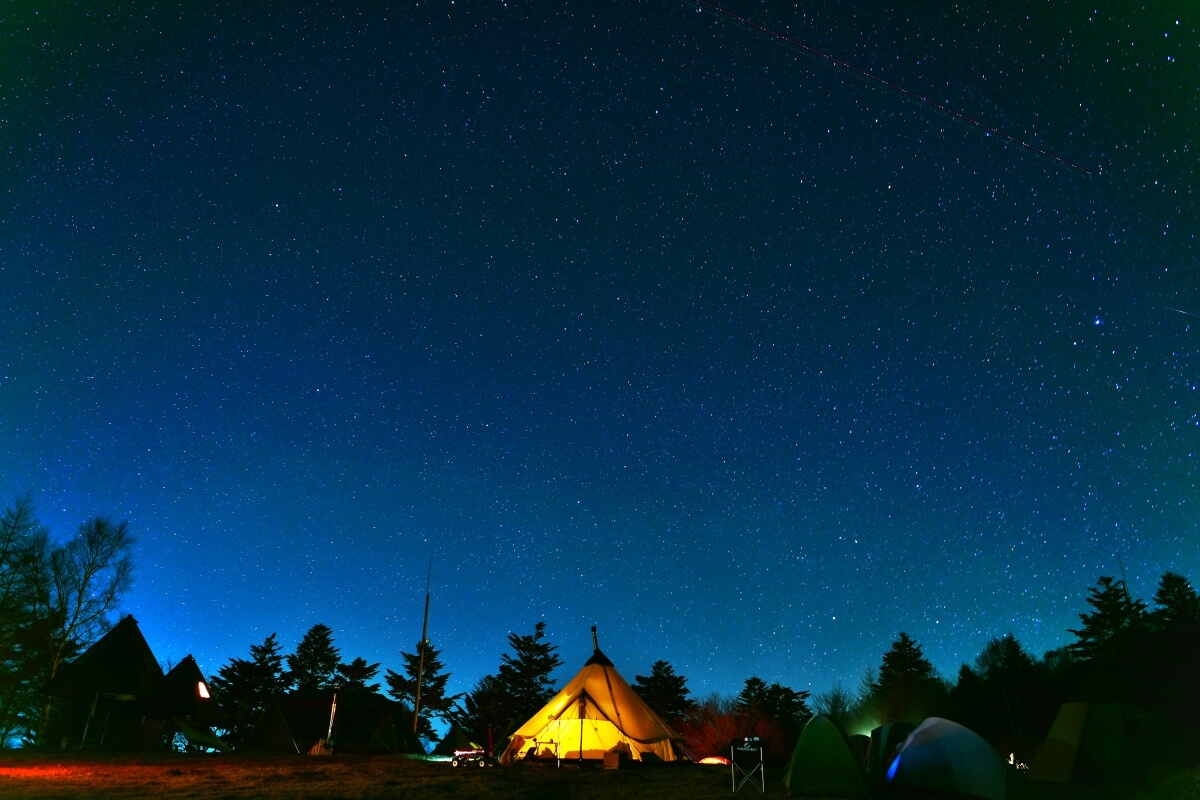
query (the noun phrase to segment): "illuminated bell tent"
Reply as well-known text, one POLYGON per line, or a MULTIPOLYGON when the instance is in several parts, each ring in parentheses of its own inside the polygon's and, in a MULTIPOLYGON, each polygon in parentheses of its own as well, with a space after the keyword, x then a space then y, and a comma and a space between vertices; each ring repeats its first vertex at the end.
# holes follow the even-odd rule
POLYGON ((681 759, 682 737, 675 731, 636 694, 598 647, 593 629, 595 651, 579 673, 540 710, 512 734, 510 742, 501 758, 505 762, 528 758, 575 760, 600 760, 624 757, 637 761, 655 760, 667 762, 681 759))

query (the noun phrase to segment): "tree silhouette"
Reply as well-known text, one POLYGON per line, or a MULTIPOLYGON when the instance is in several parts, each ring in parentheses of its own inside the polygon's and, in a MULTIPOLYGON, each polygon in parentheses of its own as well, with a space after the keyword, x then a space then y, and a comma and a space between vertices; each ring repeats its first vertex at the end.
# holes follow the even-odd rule
MULTIPOLYGON (((46 529, 42 529, 32 537, 26 561, 31 623, 26 629, 26 640, 31 660, 30 675, 37 675, 44 686, 54 679, 63 664, 99 639, 112 626, 109 617, 118 607, 120 599, 132 583, 133 564, 130 552, 134 542, 124 522, 115 524, 103 517, 92 517, 80 526, 76 536, 62 545, 51 547, 46 529)), ((36 739, 41 740, 48 724, 51 706, 47 697, 36 739)))
POLYGON ((1082 624, 1080 628, 1067 630, 1077 637, 1077 641, 1068 645, 1069 651, 1077 658, 1085 661, 1109 655, 1122 644, 1121 638, 1144 629, 1148 620, 1145 602, 1131 598, 1124 581, 1116 581, 1112 576, 1103 576, 1098 579, 1098 587, 1091 587, 1086 601, 1095 610, 1091 613, 1079 613, 1082 624))
POLYGON ((1181 575, 1168 571, 1161 578, 1154 598, 1157 608, 1151 613, 1151 623, 1156 630, 1173 632, 1200 631, 1200 597, 1187 579, 1181 575))
POLYGON ((737 699, 737 705, 746 719, 747 733, 760 736, 763 740, 770 757, 775 760, 789 757, 804 726, 813 715, 806 702, 809 696, 808 691, 797 691, 777 683, 768 684, 760 678, 753 676, 745 681, 743 688, 737 699))
POLYGON ((632 687, 642 700, 664 719, 670 723, 684 716, 695 705, 688 697, 690 692, 686 685, 686 678, 675 673, 673 667, 666 661, 660 660, 653 663, 650 676, 636 675, 632 687))
POLYGON ((34 560, 39 544, 48 540, 48 533, 38 520, 32 497, 27 495, 19 499, 0 516, 0 748, 7 747, 20 731, 28 731, 36 727, 37 709, 41 708, 40 687, 41 671, 36 662, 36 647, 30 648, 30 639, 36 628, 35 620, 31 618, 33 599, 30 578, 41 568, 34 560))
POLYGON ((881 722, 904 721, 916 724, 932 713, 942 702, 946 693, 945 686, 923 654, 922 647, 905 632, 900 632, 897 639, 883 656, 875 683, 870 686, 869 702, 874 708, 881 722))
POLYGON ((358 657, 346 664, 338 664, 336 669, 337 675, 336 683, 342 691, 373 693, 378 692, 381 684, 368 682, 378 675, 381 663, 369 664, 364 658, 358 657))
POLYGON ((821 714, 829 717, 836 722, 845 730, 850 728, 857 712, 857 698, 838 680, 829 690, 813 695, 813 711, 817 714, 821 714))
POLYGON ((532 635, 509 634, 508 641, 513 653, 504 653, 498 674, 482 677, 451 714, 468 735, 481 742, 489 740, 489 731, 497 739, 512 724, 521 724, 544 705, 554 694, 554 683, 549 674, 563 662, 554 652, 557 648, 545 639, 545 623, 539 620, 532 635))
POLYGON ((319 622, 307 631, 297 647, 296 652, 286 657, 290 677, 297 691, 304 693, 311 693, 333 687, 338 681, 338 667, 341 662, 338 648, 334 646, 332 629, 319 622))
POLYGON ((554 682, 550 677, 553 670, 563 663, 554 652, 557 648, 545 639, 545 621, 540 621, 535 624, 534 634, 522 636, 510 632, 508 642, 513 651, 512 655, 504 653, 497 677, 501 685, 513 699, 516 716, 527 717, 535 712, 554 695, 554 682))
MULTIPOLYGON (((438 738, 432 724, 433 717, 450 720, 455 703, 462 695, 446 695, 446 685, 452 673, 443 672, 445 666, 441 659, 441 651, 426 642, 424 666, 422 671, 420 660, 420 649, 423 643, 417 642, 416 653, 400 652, 405 664, 403 675, 387 669, 385 676, 389 694, 412 709, 415 705, 418 672, 421 671, 421 702, 418 718, 418 735, 428 743, 436 742, 438 738)), ((411 725, 411 719, 406 721, 406 725, 411 725)))
POLYGON ((1048 729, 1057 710, 1038 664, 1022 647, 1013 634, 990 640, 976 659, 973 669, 965 664, 960 669, 958 681, 951 693, 958 720, 985 738, 1002 753, 1015 753, 1023 759, 1032 758, 1035 741, 1048 729))
POLYGON ((283 669, 283 654, 274 632, 259 645, 250 645, 250 659, 233 658, 208 680, 209 686, 221 707, 230 717, 225 731, 232 744, 236 745, 262 714, 271 700, 287 693, 290 683, 283 669))

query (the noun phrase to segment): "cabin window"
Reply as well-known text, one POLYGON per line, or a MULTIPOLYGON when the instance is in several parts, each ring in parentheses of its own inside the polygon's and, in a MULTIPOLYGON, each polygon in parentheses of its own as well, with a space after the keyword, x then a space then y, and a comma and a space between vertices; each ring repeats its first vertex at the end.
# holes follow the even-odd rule
POLYGON ((203 681, 199 681, 197 686, 198 690, 199 697, 203 699, 209 699, 210 695, 206 685, 203 681))

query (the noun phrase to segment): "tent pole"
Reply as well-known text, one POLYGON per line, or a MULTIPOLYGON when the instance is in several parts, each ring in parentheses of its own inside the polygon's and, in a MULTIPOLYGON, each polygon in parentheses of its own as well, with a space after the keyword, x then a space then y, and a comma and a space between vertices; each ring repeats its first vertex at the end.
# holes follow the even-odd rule
POLYGON ((80 749, 85 748, 89 729, 95 714, 98 702, 99 692, 97 692, 90 710, 81 739, 80 749))
POLYGON ((326 745, 329 746, 329 743, 332 737, 332 733, 337 707, 337 692, 335 688, 333 696, 326 740, 326 745))

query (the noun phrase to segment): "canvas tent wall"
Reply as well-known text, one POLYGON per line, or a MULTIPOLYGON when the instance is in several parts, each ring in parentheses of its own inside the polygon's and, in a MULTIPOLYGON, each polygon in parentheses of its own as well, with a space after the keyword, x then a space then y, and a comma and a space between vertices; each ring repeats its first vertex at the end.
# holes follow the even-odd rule
POLYGON ((47 741, 65 748, 146 749, 157 746, 162 738, 166 709, 166 682, 158 662, 138 627, 136 619, 131 615, 125 617, 92 646, 72 662, 62 667, 48 689, 53 711, 47 741))
POLYGON ((1114 704, 1093 704, 1074 702, 1063 704, 1042 747, 1038 751, 1029 770, 1029 777, 1034 780, 1047 782, 1110 783, 1127 783, 1130 778, 1129 749, 1121 706, 1114 704))
POLYGON ((1006 800, 1006 766, 1000 755, 983 739, 962 725, 941 718, 931 717, 922 722, 908 737, 886 773, 890 785, 898 789, 982 798, 986 800, 1006 800))
POLYGON ((679 759, 676 746, 682 743, 682 738, 638 696, 617 671, 611 661, 597 648, 581 671, 541 709, 513 733, 501 760, 506 762, 529 757, 600 760, 608 753, 618 753, 637 761, 652 759, 671 761, 679 759))
POLYGON ((326 743, 334 754, 382 754, 425 753, 417 737, 411 730, 411 711, 401 704, 376 693, 359 691, 337 693, 334 714, 334 691, 296 693, 272 702, 238 748, 239 752, 267 754, 306 754, 328 736, 331 714, 333 718, 332 734, 326 743))
POLYGON ((226 717, 219 705, 211 696, 207 682, 193 656, 189 654, 169 671, 165 677, 165 686, 169 713, 174 717, 187 721, 192 721, 208 725, 219 724, 225 721, 226 717))
POLYGON ((818 714, 808 722, 802 732, 784 776, 784 781, 790 796, 857 797, 869 797, 869 788, 861 763, 854 755, 846 734, 836 722, 827 716, 818 714))

